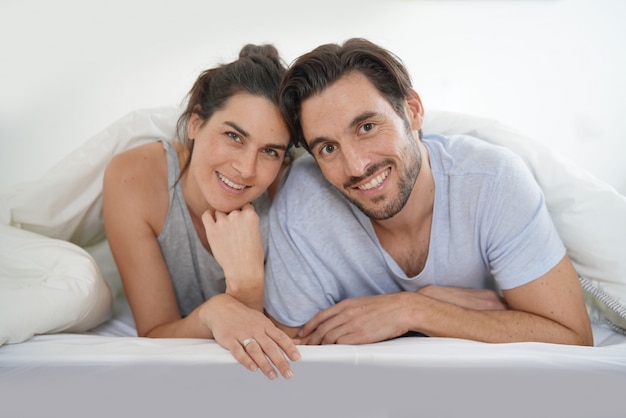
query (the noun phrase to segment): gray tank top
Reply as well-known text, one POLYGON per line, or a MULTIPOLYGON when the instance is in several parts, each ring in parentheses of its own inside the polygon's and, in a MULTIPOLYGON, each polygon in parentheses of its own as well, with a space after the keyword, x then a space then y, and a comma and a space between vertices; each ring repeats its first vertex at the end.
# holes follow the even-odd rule
MULTIPOLYGON (((169 208, 163 228, 157 239, 172 280, 181 315, 185 317, 206 300, 215 295, 225 291, 225 281, 223 271, 212 255, 204 248, 196 232, 185 200, 183 195, 181 183, 176 183, 180 170, 177 152, 174 146, 168 141, 162 141, 167 155, 169 202, 169 208)), ((256 211, 260 218, 260 222, 264 248, 267 254, 268 211, 270 202, 266 192, 253 202, 256 211)))

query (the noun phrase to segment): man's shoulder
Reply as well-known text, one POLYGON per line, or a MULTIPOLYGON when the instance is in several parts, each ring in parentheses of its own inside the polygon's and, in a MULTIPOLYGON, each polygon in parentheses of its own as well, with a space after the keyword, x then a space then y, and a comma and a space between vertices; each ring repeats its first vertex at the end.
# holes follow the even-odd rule
POLYGON ((431 154, 431 158, 440 164, 434 164, 449 175, 486 174, 496 175, 505 166, 509 166, 512 160, 521 160, 521 158, 505 147, 489 143, 475 136, 462 134, 445 136, 436 134, 424 136, 424 142, 431 154))
POLYGON ((307 154, 296 159, 286 171, 280 189, 280 193, 294 195, 302 195, 306 193, 315 193, 321 190, 325 190, 332 187, 332 186, 325 178, 314 158, 311 155, 307 154))
POLYGON ((283 209, 294 210, 295 207, 299 210, 307 207, 320 200, 326 202, 335 200, 338 198, 336 190, 325 178, 314 158, 307 154, 296 159, 286 171, 284 175, 276 195, 273 205, 283 209))

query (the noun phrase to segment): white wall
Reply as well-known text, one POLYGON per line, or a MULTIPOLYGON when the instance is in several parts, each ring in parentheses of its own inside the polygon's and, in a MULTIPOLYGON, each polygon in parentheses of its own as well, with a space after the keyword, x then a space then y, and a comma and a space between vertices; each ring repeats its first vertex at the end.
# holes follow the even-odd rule
POLYGON ((128 112, 139 108, 179 104, 200 71, 219 62, 231 61, 244 43, 274 43, 288 62, 319 44, 340 41, 356 36, 366 37, 394 51, 406 62, 425 107, 465 112, 495 118, 542 140, 626 195, 626 125, 622 121, 626 105, 626 2, 615 0, 313 0, 219 1, 203 0, 0 0, 0 189, 20 181, 37 179, 44 171, 91 136, 128 112))

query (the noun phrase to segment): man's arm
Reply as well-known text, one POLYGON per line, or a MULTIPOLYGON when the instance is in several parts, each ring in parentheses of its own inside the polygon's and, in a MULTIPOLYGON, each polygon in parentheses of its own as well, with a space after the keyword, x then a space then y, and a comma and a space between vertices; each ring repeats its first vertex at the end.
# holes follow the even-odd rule
POLYGON ((459 338, 495 343, 529 341, 579 345, 593 345, 593 336, 577 275, 569 259, 566 255, 556 266, 543 276, 525 285, 503 292, 509 309, 487 310, 476 310, 432 298, 419 293, 405 292, 346 300, 319 313, 302 328, 299 338, 306 338, 309 344, 343 343, 348 344, 359 344, 376 342, 400 336, 410 331, 415 331, 431 336, 459 338))

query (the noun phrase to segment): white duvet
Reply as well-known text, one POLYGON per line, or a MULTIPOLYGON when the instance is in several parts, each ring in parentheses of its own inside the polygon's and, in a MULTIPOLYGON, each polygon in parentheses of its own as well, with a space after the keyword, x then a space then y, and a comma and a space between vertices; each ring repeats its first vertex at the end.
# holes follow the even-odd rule
MULTIPOLYGON (((124 117, 93 137, 51 169, 38 181, 15 185, 0 195, 0 344, 23 342, 35 335, 65 331, 84 332, 110 319, 112 299, 122 293, 121 284, 104 235, 101 213, 101 185, 104 168, 113 155, 129 148, 155 140, 173 138, 179 108, 166 108, 139 110, 124 117)), ((521 156, 531 169, 544 192, 547 205, 581 279, 593 323, 608 323, 616 331, 626 334, 626 199, 613 188, 593 177, 583 169, 557 156, 539 142, 501 125, 497 121, 441 111, 429 111, 423 129, 425 133, 458 133, 471 134, 489 142, 506 146, 521 156)))

